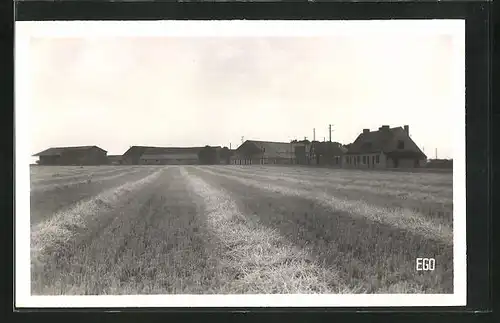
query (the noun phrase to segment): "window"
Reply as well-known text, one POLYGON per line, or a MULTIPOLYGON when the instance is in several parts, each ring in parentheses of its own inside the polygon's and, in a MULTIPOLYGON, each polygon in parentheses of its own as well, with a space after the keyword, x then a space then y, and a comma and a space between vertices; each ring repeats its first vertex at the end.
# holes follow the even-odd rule
POLYGON ((400 149, 404 149, 404 142, 403 140, 399 140, 398 143, 398 144, 397 148, 400 149))
POLYGON ((378 155, 376 155, 375 159, 376 157, 376 163, 379 164, 380 162, 380 156, 378 155))

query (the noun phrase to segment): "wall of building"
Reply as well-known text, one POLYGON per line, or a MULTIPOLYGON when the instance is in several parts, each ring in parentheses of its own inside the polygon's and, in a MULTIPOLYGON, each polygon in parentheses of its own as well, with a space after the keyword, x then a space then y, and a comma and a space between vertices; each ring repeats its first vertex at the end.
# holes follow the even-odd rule
POLYGON ((356 169, 367 169, 371 168, 378 169, 387 167, 387 159, 384 153, 369 153, 367 154, 359 154, 345 155, 343 162, 343 168, 356 169), (365 163, 363 163, 363 156, 365 156, 365 163), (377 155, 379 159, 377 164, 377 155), (359 162, 357 161, 359 156, 359 162), (350 157, 350 162, 348 161, 350 157))
POLYGON ((342 167, 345 160, 346 159, 342 156, 333 156, 329 157, 320 155, 318 159, 314 154, 313 156, 311 156, 310 164, 315 165, 328 165, 328 166, 341 168, 342 167))
MULTIPOLYGON (((370 154, 347 155, 342 156, 338 161, 338 165, 333 162, 327 161, 323 158, 323 164, 320 159, 320 165, 327 165, 330 167, 334 167, 350 169, 373 169, 396 168, 394 161, 383 153, 368 153, 370 154), (365 161, 363 164, 363 155, 365 157, 365 161), (357 160, 359 156, 359 163, 357 160), (378 155, 378 164, 377 161, 377 157, 378 155), (350 163, 348 160, 350 157, 350 163)), ((244 157, 232 156, 230 163, 234 165, 258 165, 265 164, 263 165, 284 164, 298 164, 296 159, 291 160, 288 158, 278 158, 254 156, 247 158, 244 157)), ((408 168, 425 167, 425 160, 417 160, 417 167, 415 164, 415 159, 411 158, 398 158, 398 168, 408 168)), ((316 165, 316 160, 312 159, 310 165, 316 165)))
POLYGON ((40 156, 39 159, 38 164, 41 165, 57 165, 59 162, 59 156, 40 156))
POLYGON ((387 168, 413 168, 424 167, 425 165, 425 160, 420 160, 413 158, 398 158, 397 166, 392 158, 388 158, 387 168))
POLYGON ((199 161, 194 159, 141 159, 138 164, 145 165, 194 165, 199 164, 199 161))
POLYGON ((295 159, 276 157, 271 157, 263 155, 251 156, 246 158, 244 157, 237 157, 239 156, 232 157, 230 163, 234 165, 266 165, 271 164, 269 165, 276 164, 296 164, 295 159))
POLYGON ((88 165, 102 165, 107 164, 107 153, 101 150, 97 149, 92 149, 82 154, 82 156, 81 160, 83 164, 88 165))
POLYGON ((91 149, 93 150, 75 151, 70 151, 64 152, 59 156, 40 156, 40 160, 39 164, 46 165, 103 165, 108 163, 106 152, 102 151, 98 149, 91 149))

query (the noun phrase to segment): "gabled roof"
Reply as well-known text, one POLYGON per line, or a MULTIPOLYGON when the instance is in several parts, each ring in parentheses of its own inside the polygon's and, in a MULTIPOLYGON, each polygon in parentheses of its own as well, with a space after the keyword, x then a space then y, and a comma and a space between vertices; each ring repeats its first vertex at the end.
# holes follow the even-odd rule
POLYGON ((402 127, 398 127, 390 128, 388 127, 385 129, 380 128, 375 131, 369 131, 365 133, 361 133, 353 143, 348 148, 347 154, 370 153, 378 152, 403 154, 417 154, 421 157, 427 158, 424 154, 408 135, 402 127), (410 144, 405 146, 405 148, 401 150, 397 149, 398 140, 402 138, 410 144))
POLYGON ((293 144, 289 143, 279 142, 261 141, 253 140, 247 140, 239 147, 238 147, 237 151, 245 145, 251 144, 255 146, 257 150, 262 150, 267 157, 278 158, 289 158, 293 156, 293 144))
POLYGON ((201 149, 203 147, 163 147, 141 146, 131 146, 124 154, 124 156, 131 155, 141 156, 145 154, 148 155, 161 155, 166 154, 187 153, 193 153, 197 154, 201 149))
POLYGON ((64 153, 71 152, 78 152, 96 149, 96 148, 106 153, 107 151, 101 148, 94 145, 95 146, 85 146, 63 147, 55 147, 47 149, 32 156, 59 156, 64 153))
POLYGON ((344 146, 340 143, 336 142, 330 142, 328 141, 324 142, 314 141, 311 143, 311 147, 310 151, 316 153, 317 155, 332 156, 340 156, 346 153, 347 152, 347 148, 343 147, 344 146))
POLYGON ((400 126, 395 128, 390 128, 386 130, 382 130, 370 131, 366 133, 361 133, 357 138, 350 146, 348 152, 349 154, 354 153, 386 152, 386 151, 391 150, 389 146, 392 142, 396 135, 396 131, 403 130, 400 126))

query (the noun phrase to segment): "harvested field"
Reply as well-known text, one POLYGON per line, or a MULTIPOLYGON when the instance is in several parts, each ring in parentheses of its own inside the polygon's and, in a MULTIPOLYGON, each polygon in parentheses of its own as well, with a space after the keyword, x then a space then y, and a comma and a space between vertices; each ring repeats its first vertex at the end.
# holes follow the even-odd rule
POLYGON ((261 166, 165 166, 31 167, 31 231, 32 295, 162 294, 339 293, 453 293, 453 232, 452 173, 413 173, 339 170, 299 167, 261 166), (416 271, 416 261, 418 257, 436 258, 435 271, 416 271))

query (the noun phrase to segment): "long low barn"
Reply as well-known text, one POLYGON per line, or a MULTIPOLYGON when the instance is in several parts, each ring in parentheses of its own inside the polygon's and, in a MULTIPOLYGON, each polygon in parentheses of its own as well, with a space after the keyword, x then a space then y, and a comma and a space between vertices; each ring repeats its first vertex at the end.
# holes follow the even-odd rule
POLYGON ((155 165, 153 164, 159 165, 194 164, 199 164, 199 159, 197 153, 191 153, 187 153, 171 154, 145 154, 140 157, 139 164, 155 165))
POLYGON ((161 164, 163 161, 180 159, 181 160, 187 159, 188 160, 192 160, 196 154, 196 160, 198 160, 198 153, 202 147, 162 147, 140 146, 132 146, 123 154, 122 163, 125 164, 147 164, 145 163, 161 164), (169 155, 176 158, 168 158, 169 155), (179 155, 185 155, 182 159, 179 155))
POLYGON ((212 163, 220 163, 220 157, 221 147, 217 146, 215 147, 211 146, 201 147, 162 147, 140 146, 132 146, 123 154, 122 163, 125 164, 143 164, 172 165, 179 164, 177 165, 187 164, 185 165, 200 164, 204 163, 200 160, 200 156, 203 155, 204 149, 213 149, 214 154, 212 163))
POLYGON ((108 163, 107 155, 107 151, 96 146, 75 146, 73 147, 55 147, 47 149, 34 155, 35 157, 39 157, 38 164, 41 165, 102 165, 108 163))

